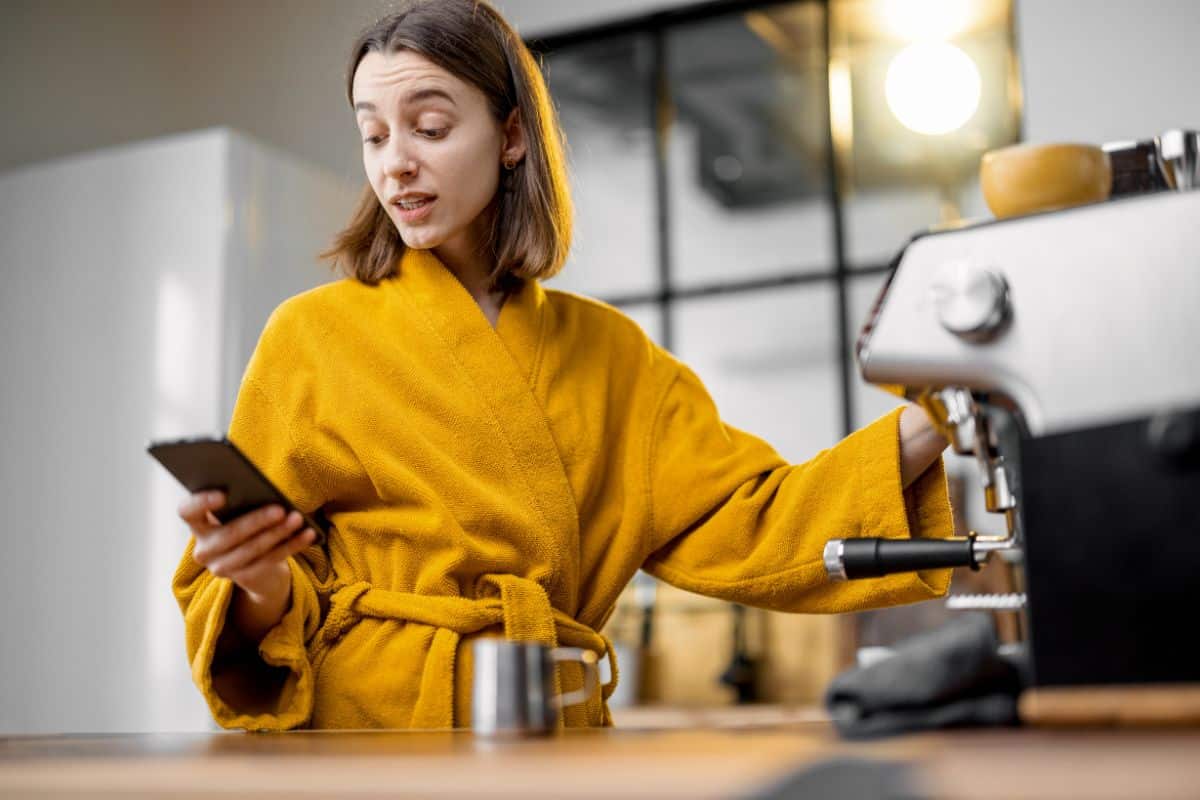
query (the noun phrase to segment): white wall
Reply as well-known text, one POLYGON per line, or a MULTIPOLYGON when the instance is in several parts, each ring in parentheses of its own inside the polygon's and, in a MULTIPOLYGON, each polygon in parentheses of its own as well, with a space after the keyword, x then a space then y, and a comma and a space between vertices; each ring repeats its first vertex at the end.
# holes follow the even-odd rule
POLYGON ((1059 141, 1107 142, 1149 137, 1171 127, 1200 128, 1200 86, 1194 77, 1200 73, 1200 2, 1193 0, 1018 0, 1017 31, 1026 98, 1025 139, 1036 142, 1059 141))

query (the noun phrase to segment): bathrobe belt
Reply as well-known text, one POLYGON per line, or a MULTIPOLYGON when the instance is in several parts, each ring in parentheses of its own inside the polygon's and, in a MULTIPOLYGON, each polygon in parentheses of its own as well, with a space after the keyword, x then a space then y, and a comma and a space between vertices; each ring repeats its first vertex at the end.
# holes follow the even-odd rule
MULTIPOLYGON (((333 643, 364 617, 397 620, 427 625, 436 628, 422 676, 419 696, 412 720, 412 727, 433 728, 453 728, 455 658, 460 639, 501 623, 508 640, 586 648, 609 660, 612 678, 601 689, 601 698, 606 701, 615 689, 618 673, 612 643, 607 637, 551 606, 545 590, 535 581, 513 575, 494 574, 481 577, 481 583, 497 588, 500 596, 475 599, 451 596, 436 596, 397 592, 376 588, 364 581, 343 586, 332 592, 328 614, 314 642, 313 663, 317 670, 333 643)), ((608 711, 602 702, 601 710, 608 725, 608 711)))

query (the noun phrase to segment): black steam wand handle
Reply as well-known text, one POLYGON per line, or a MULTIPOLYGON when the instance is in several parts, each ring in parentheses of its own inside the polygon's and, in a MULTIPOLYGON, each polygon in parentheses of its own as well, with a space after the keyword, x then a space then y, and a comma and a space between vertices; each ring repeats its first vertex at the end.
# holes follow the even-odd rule
POLYGON ((825 548, 824 559, 827 575, 833 580, 849 580, 930 569, 966 566, 978 571, 980 563, 975 552, 975 534, 965 538, 947 539, 902 539, 860 538, 828 541, 825 548))

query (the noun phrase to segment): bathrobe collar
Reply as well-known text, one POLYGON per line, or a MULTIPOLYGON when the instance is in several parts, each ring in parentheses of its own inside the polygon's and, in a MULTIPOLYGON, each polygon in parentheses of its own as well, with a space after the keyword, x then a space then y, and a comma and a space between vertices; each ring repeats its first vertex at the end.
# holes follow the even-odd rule
POLYGON ((525 280, 512 291, 503 304, 494 330, 479 305, 453 273, 429 250, 408 249, 403 256, 398 274, 394 279, 403 284, 408 293, 419 299, 424 310, 439 318, 439 328, 450 337, 447 343, 457 347, 465 341, 478 341, 499 338, 525 373, 531 385, 535 382, 540 360, 547 311, 545 291, 537 280, 525 280))
MULTIPOLYGON (((443 348, 447 355, 446 368, 460 371, 489 410, 489 420, 480 420, 491 429, 488 441, 480 441, 480 450, 499 463, 514 466, 513 491, 524 495, 545 526, 543 542, 557 554, 543 563, 578 566, 578 557, 564 557, 561 548, 579 548, 579 518, 573 491, 545 412, 533 389, 546 335, 547 304, 545 294, 537 281, 528 280, 506 300, 494 330, 475 300, 454 275, 430 251, 408 249, 402 259, 398 275, 389 280, 409 304, 413 319, 422 325, 417 333, 428 332, 413 346, 443 348)), ((546 576, 543 583, 556 607, 573 610, 576 598, 562 593, 565 587, 578 586, 578 576, 558 573, 546 576)))
POLYGON ((522 368, 531 386, 536 386, 545 344, 548 310, 545 292, 538 280, 525 280, 511 292, 502 307, 497 323, 496 332, 522 368))

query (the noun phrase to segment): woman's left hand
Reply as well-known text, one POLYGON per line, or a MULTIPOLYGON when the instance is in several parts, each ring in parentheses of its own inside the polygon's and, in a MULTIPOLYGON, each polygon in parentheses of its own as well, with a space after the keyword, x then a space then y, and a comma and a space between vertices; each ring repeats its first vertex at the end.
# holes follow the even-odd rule
POLYGON ((916 404, 909 404, 900 415, 900 452, 902 485, 905 490, 938 459, 949 443, 936 429, 923 408, 916 404))

